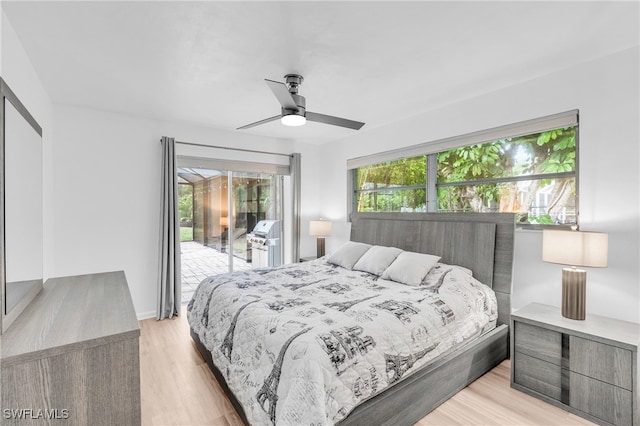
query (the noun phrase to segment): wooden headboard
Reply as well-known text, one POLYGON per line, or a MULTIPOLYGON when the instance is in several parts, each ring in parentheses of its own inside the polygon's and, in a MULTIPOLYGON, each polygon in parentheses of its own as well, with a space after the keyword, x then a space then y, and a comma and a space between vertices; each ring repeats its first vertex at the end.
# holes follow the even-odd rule
POLYGON ((397 247, 404 250, 441 256, 441 262, 466 267, 472 270, 475 278, 494 289, 498 303, 498 324, 509 324, 514 250, 515 215, 510 213, 354 213, 352 217, 351 240, 370 244, 397 247))

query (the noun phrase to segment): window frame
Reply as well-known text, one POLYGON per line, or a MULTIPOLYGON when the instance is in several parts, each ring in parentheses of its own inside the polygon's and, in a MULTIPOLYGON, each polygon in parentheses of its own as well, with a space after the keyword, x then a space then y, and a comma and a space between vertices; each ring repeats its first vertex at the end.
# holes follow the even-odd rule
MULTIPOLYGON (((426 192, 426 212, 437 213, 438 188, 471 185, 539 180, 544 179, 575 178, 575 224, 548 224, 516 223, 517 228, 530 230, 553 229, 559 230, 572 228, 580 224, 579 169, 579 109, 561 113, 494 128, 446 139, 410 146, 406 148, 378 153, 368 156, 351 159, 347 161, 347 187, 348 191, 347 216, 351 221, 353 213, 357 211, 358 195, 362 193, 419 189, 423 189, 423 185, 413 185, 361 190, 357 189, 357 172, 359 168, 406 158, 411 158, 425 155, 426 181, 424 188, 426 192), (565 127, 575 127, 575 166, 573 171, 544 174, 525 175, 454 182, 438 183, 437 178, 438 168, 437 157, 439 153, 462 147, 493 142, 497 140, 534 134, 565 127)), ((398 212, 396 213, 412 214, 412 212, 398 212)))

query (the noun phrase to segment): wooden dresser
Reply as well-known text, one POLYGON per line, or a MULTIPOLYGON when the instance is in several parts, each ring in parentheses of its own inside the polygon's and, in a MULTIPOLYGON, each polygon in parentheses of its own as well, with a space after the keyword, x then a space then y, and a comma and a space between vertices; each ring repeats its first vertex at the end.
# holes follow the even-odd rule
POLYGON ((0 339, 1 401, 0 423, 9 425, 48 424, 83 425, 140 425, 139 327, 124 271, 50 279, 45 283, 43 289, 0 339))
POLYGON ((640 339, 640 325, 595 315, 588 314, 585 321, 577 321, 562 317, 559 308, 538 304, 531 304, 511 314, 512 369, 511 374, 512 387, 600 424, 607 425, 640 426, 638 366, 640 339))

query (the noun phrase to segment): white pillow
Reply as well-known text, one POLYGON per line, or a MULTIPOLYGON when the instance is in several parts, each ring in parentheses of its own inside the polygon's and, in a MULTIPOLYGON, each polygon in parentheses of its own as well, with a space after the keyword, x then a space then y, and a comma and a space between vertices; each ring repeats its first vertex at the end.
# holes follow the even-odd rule
POLYGON ((402 251, 401 249, 393 247, 377 246, 372 246, 357 262, 353 267, 353 270, 358 270, 368 272, 378 276, 380 276, 387 268, 398 256, 402 251))
POLYGON ((352 269, 354 265, 372 246, 368 244, 356 242, 347 241, 327 258, 327 262, 340 266, 347 269, 352 269))
POLYGON ((398 282, 412 286, 419 286, 429 272, 436 264, 441 257, 432 255, 405 251, 400 254, 389 266, 383 273, 381 278, 398 282))

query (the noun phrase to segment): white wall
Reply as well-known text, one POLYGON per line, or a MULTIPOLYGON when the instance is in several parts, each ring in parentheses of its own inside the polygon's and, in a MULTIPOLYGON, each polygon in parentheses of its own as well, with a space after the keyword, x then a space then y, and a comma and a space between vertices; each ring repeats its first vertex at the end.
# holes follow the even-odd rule
MULTIPOLYGON (((285 153, 305 151, 305 145, 248 135, 238 132, 227 132, 175 123, 170 123, 79 107, 54 105, 56 147, 53 153, 55 167, 51 174, 55 196, 53 224, 55 231, 54 247, 55 259, 54 276, 63 276, 117 270, 125 270, 136 310, 140 318, 156 315, 159 231, 161 136, 171 136, 181 141, 285 153)), ((227 158, 239 160, 256 160, 247 154, 233 154, 227 158)), ((311 180, 306 169, 303 173, 303 186, 311 180)), ((303 160, 309 156, 302 152, 303 160)))
MULTIPOLYGON (((0 24, 1 43, 0 52, 0 74, 5 81, 33 116, 43 129, 42 143, 43 147, 43 177, 50 175, 52 168, 53 130, 52 103, 15 32, 10 22, 2 9, 0 24)), ((52 205, 53 197, 51 181, 45 178, 43 184, 43 229, 44 258, 43 273, 45 279, 51 276, 53 268, 53 259, 52 252, 53 236, 51 230, 52 205)))
MULTIPOLYGON (((385 127, 370 129, 323 147, 318 160, 323 166, 320 172, 321 215, 346 223, 347 200, 346 187, 346 159, 458 135, 578 108, 580 112, 579 170, 580 224, 582 230, 609 232, 609 268, 588 270, 587 312, 640 323, 639 247, 640 227, 640 176, 638 169, 640 136, 639 83, 639 47, 622 52, 524 83, 450 105, 385 127)), ((560 306, 561 266, 541 262, 541 231, 517 231, 512 305, 515 310, 533 301, 560 306)), ((327 240, 327 249, 332 250, 348 237, 331 236, 327 240)), ((309 201, 310 194, 305 196, 302 204, 309 201)))

